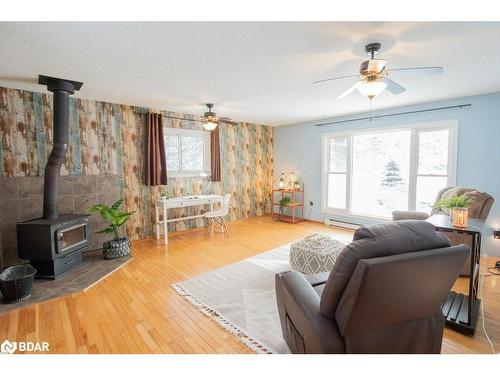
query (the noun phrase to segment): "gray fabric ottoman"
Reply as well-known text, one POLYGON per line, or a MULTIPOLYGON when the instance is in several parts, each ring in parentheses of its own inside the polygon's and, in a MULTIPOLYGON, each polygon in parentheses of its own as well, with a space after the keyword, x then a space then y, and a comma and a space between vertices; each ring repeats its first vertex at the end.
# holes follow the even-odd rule
POLYGON ((332 269, 338 255, 342 251, 346 244, 325 234, 315 233, 293 243, 290 248, 290 264, 292 269, 307 274, 316 274, 322 272, 328 272, 332 269))

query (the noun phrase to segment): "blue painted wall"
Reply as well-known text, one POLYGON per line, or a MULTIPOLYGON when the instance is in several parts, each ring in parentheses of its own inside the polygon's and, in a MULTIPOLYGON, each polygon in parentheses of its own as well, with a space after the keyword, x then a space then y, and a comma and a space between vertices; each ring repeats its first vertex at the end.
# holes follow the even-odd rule
POLYGON ((370 114, 365 113, 312 122, 275 127, 274 167, 275 177, 281 172, 295 170, 305 185, 306 218, 319 221, 334 216, 321 213, 321 170, 322 166, 321 143, 322 134, 339 130, 374 128, 385 126, 394 126, 450 119, 459 119, 458 159, 457 164, 457 185, 474 187, 490 194, 496 199, 488 220, 488 228, 484 234, 483 253, 494 256, 500 256, 500 241, 493 238, 492 227, 500 228, 500 92, 490 94, 395 108, 389 110, 373 111, 372 116, 376 115, 471 103, 472 107, 384 118, 371 121, 362 121, 319 127, 312 126, 316 123, 364 117, 370 114), (314 203, 312 209, 307 205, 310 200, 314 203))

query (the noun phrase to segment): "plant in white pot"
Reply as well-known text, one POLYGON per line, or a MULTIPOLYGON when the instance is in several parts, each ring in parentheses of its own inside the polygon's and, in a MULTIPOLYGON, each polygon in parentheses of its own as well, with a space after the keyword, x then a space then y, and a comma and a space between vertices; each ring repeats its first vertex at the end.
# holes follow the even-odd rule
POLYGON ((121 257, 130 254, 130 249, 131 245, 128 237, 120 237, 118 229, 126 223, 134 212, 126 212, 119 209, 124 199, 120 199, 110 206, 99 204, 93 206, 88 209, 88 213, 99 213, 103 218, 109 222, 109 226, 97 232, 98 233, 113 233, 114 237, 112 240, 106 241, 103 244, 103 255, 105 259, 111 259, 121 257))

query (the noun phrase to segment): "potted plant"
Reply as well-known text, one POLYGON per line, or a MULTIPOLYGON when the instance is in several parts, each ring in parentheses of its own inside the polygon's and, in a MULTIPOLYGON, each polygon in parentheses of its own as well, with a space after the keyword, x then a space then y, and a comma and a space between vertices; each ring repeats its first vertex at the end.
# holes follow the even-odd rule
POLYGON ((450 198, 444 198, 436 203, 435 207, 451 211, 451 219, 453 227, 462 228, 467 228, 468 224, 468 207, 470 206, 472 199, 465 194, 461 195, 457 195, 450 198))
POLYGON ((279 202, 279 215, 280 217, 283 216, 284 210, 284 208, 292 203, 292 201, 291 197, 288 196, 282 197, 279 202))
POLYGON ((297 180, 299 179, 295 180, 294 185, 294 189, 296 190, 300 190, 301 188, 301 184, 299 180, 297 180))
POLYGON ((169 199, 170 197, 170 192, 169 194, 168 190, 165 190, 161 192, 161 199, 164 200, 169 199))
POLYGON ((106 241, 103 244, 103 255, 105 259, 111 259, 121 257, 130 254, 130 240, 126 237, 119 237, 119 228, 125 224, 134 212, 126 212, 119 209, 124 199, 120 199, 110 206, 99 204, 93 206, 88 209, 88 213, 99 213, 103 218, 109 222, 109 226, 97 232, 98 233, 113 233, 114 237, 112 240, 106 241))

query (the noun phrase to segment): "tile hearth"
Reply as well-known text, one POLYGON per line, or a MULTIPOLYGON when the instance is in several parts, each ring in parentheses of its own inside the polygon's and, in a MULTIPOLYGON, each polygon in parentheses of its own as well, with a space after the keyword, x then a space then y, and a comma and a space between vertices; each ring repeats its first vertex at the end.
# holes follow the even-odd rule
POLYGON ((31 297, 24 301, 9 304, 3 303, 3 298, 0 296, 0 315, 12 310, 47 300, 82 291, 103 279, 110 274, 134 258, 131 256, 107 260, 103 258, 101 249, 83 253, 83 264, 79 267, 61 276, 55 280, 35 279, 31 297))

